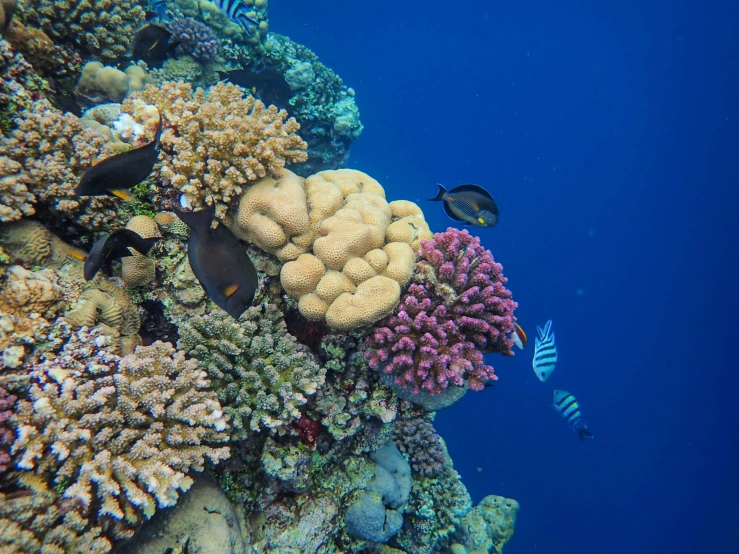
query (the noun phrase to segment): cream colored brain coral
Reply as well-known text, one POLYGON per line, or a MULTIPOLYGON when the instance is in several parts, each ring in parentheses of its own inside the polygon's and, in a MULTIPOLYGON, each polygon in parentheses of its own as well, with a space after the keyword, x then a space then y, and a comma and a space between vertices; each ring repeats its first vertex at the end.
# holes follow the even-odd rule
POLYGON ((326 322, 331 328, 341 331, 348 331, 372 324, 393 311, 399 302, 401 289, 397 281, 385 276, 376 276, 358 285, 354 293, 343 293, 330 305, 326 314, 326 322))
POLYGON ((414 251, 417 253, 423 240, 431 240, 433 235, 426 221, 423 213, 419 206, 413 202, 402 200, 390 202, 393 221, 388 227, 386 233, 386 242, 404 242, 410 244, 414 251))
MULTIPOLYGON (((141 254, 132 248, 129 248, 133 255, 121 258, 122 268, 122 277, 127 286, 134 287, 147 285, 155 279, 156 273, 156 267, 154 259, 141 254)), ((144 215, 139 215, 130 219, 126 227, 144 238, 159 237, 160 233, 158 225, 154 219, 144 215)))

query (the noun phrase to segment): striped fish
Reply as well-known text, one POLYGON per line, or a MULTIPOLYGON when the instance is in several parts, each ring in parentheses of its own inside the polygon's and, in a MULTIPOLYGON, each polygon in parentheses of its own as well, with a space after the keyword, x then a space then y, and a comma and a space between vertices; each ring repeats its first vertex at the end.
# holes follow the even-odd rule
POLYGON ((252 9, 242 0, 213 0, 216 7, 232 21, 240 26, 249 38, 253 35, 252 27, 258 27, 258 23, 247 15, 252 9))
POLYGON ((587 428, 583 421, 578 402, 574 396, 569 392, 557 389, 553 393, 554 408, 568 423, 571 428, 577 433, 580 439, 584 441, 587 438, 593 438, 592 434, 587 428))
POLYGON ((538 336, 535 340, 535 347, 533 361, 533 368, 535 373, 539 380, 543 382, 548 380, 556 367, 557 357, 557 351, 555 341, 555 336, 551 329, 552 325, 552 321, 548 320, 543 329, 538 326, 536 327, 538 336))

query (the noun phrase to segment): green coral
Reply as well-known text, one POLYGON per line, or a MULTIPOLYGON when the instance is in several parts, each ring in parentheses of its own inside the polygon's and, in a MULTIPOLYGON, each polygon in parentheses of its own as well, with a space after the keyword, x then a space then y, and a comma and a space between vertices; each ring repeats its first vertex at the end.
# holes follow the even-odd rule
POLYGON ((301 416, 299 408, 307 402, 307 396, 313 395, 324 382, 326 372, 314 359, 312 355, 287 332, 282 313, 275 305, 267 304, 262 307, 250 307, 237 322, 227 314, 214 306, 202 315, 183 319, 179 323, 180 340, 178 346, 200 362, 201 368, 207 371, 226 411, 232 418, 232 434, 234 439, 244 438, 252 431, 270 430, 281 435, 286 432, 289 424, 301 416))

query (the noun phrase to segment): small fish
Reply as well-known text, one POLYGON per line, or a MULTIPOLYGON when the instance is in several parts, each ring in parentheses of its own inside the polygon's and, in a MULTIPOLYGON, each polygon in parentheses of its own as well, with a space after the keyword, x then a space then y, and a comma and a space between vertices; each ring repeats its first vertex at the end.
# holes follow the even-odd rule
POLYGON ((428 200, 433 201, 443 201, 444 212, 453 220, 480 227, 490 227, 497 225, 499 214, 499 209, 491 195, 483 188, 473 184, 462 185, 447 191, 442 185, 436 184, 439 189, 437 196, 428 200))
POLYGON ((533 360, 533 368, 539 380, 543 382, 549 379, 556 366, 557 358, 557 351, 555 341, 555 336, 551 329, 552 325, 552 321, 548 320, 543 329, 538 326, 536 327, 538 336, 535 340, 535 348, 533 360))
POLYGON ((556 389, 553 394, 554 408, 568 423, 571 428, 577 433, 580 439, 584 441, 587 438, 593 438, 592 434, 587 428, 583 421, 578 402, 572 394, 566 391, 556 389))
POLYGON ((236 319, 248 308, 254 297, 258 284, 257 272, 245 249, 229 229, 220 222, 216 229, 211 229, 211 224, 215 215, 215 207, 210 207, 198 212, 183 211, 174 206, 174 211, 188 226, 191 230, 188 246, 188 256, 193 272, 208 295, 216 304, 236 319))
POLYGON ((146 25, 137 31, 132 42, 132 52, 131 59, 134 61, 142 60, 149 64, 159 64, 171 57, 173 57, 177 46, 177 42, 172 42, 172 33, 161 25, 152 23, 146 25))
POLYGON ((135 149, 111 156, 88 168, 82 176, 80 182, 75 189, 75 193, 80 196, 95 196, 107 194, 112 194, 130 202, 134 198, 127 190, 144 180, 149 176, 158 158, 159 152, 159 140, 161 136, 163 121, 160 117, 155 137, 150 143, 135 149))
POLYGON ((245 4, 244 0, 213 0, 213 2, 218 9, 232 21, 240 26, 244 31, 248 37, 252 37, 252 31, 251 27, 257 28, 259 23, 246 15, 253 9, 245 4))
POLYGON ((161 22, 166 21, 170 19, 170 14, 167 8, 166 0, 150 0, 150 2, 153 12, 147 12, 146 16, 150 19, 156 18, 161 22))
POLYGON ((515 327, 514 332, 510 334, 510 337, 513 341, 516 347, 522 350, 526 348, 528 339, 526 334, 523 330, 518 323, 514 322, 515 327))
POLYGON ((143 238, 135 232, 129 229, 119 229, 101 238, 94 243, 92 248, 86 257, 84 265, 84 277, 86 281, 92 280, 100 269, 114 260, 133 255, 129 248, 134 249, 145 256, 153 246, 160 239, 156 237, 150 238, 143 238))

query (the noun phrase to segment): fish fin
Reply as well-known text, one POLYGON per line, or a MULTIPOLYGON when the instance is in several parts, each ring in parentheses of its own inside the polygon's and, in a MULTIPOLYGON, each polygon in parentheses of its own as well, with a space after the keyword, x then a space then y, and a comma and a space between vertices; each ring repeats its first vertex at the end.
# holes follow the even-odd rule
POLYGON ((580 440, 584 442, 587 438, 593 438, 593 434, 586 428, 582 427, 577 430, 580 440))
POLYGON ((78 260, 83 261, 87 258, 87 252, 81 249, 71 246, 67 246, 68 253, 71 257, 78 260))
POLYGON ((239 285, 237 284, 232 284, 228 286, 224 289, 224 293, 226 297, 230 297, 231 296, 239 289, 239 285))
POLYGON ((125 201, 131 202, 135 200, 134 196, 129 192, 125 190, 117 189, 109 191, 112 195, 122 199, 125 201))
POLYGON ((150 51, 154 49, 159 43, 159 40, 157 40, 150 46, 148 50, 150 51))
POLYGON ((492 200, 493 199, 490 193, 485 189, 477 185, 471 184, 465 184, 454 188, 448 191, 452 193, 463 192, 475 192, 480 194, 492 200))
POLYGON ((192 229, 200 229, 205 230, 209 229, 215 216, 215 207, 211 206, 199 211, 183 211, 177 206, 173 206, 173 210, 176 215, 192 229))
POLYGON ((429 201, 439 201, 443 200, 444 195, 448 192, 446 190, 441 184, 437 184, 438 189, 439 189, 437 194, 434 198, 430 199, 427 200, 429 201))

